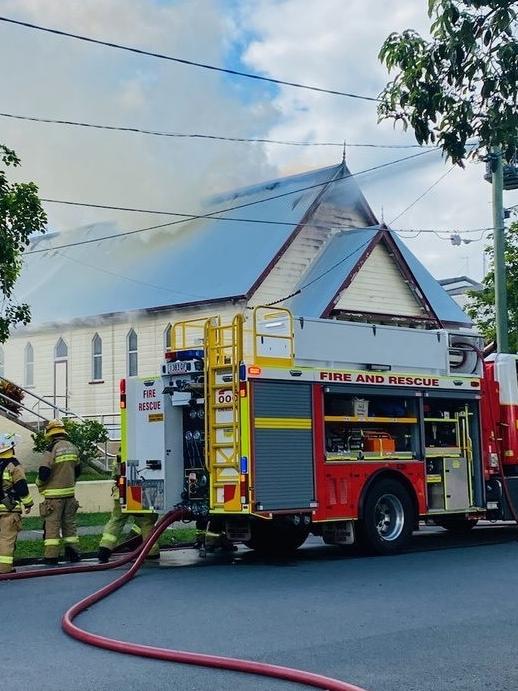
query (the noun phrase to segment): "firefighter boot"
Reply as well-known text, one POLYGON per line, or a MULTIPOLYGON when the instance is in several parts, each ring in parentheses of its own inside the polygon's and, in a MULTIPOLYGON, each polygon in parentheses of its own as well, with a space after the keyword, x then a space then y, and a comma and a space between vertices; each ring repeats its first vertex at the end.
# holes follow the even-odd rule
POLYGON ((64 550, 65 554, 65 559, 71 563, 77 563, 81 561, 81 557, 77 551, 72 547, 70 545, 66 545, 64 550))
POLYGON ((108 563, 112 552, 107 547, 101 546, 99 548, 97 556, 99 563, 103 564, 108 563))
POLYGON ((56 557, 45 557, 43 561, 44 564, 50 566, 57 566, 60 560, 56 557))

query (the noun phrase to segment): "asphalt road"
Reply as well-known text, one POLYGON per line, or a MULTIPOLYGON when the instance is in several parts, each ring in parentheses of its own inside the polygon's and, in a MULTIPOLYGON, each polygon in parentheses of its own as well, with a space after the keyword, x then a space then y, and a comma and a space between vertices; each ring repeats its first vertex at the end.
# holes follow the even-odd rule
MULTIPOLYGON (((393 557, 369 557, 345 554, 312 540, 289 562, 264 562, 249 552, 239 553, 235 559, 219 557, 200 562, 189 553, 171 552, 164 560, 170 567, 147 566, 134 581, 80 617, 78 623, 87 630, 136 642, 255 659, 302 668, 343 679, 372 691, 479 691, 510 691, 518 688, 518 532, 481 528, 453 548, 442 533, 427 531, 416 539, 410 552, 393 557)), ((6 691, 47 690, 107 691, 130 690, 293 690, 307 687, 277 681, 134 658, 91 648, 71 639, 61 632, 59 620, 66 607, 114 578, 114 571, 0 584, 0 617, 3 637, 0 652, 1 688, 6 691)))

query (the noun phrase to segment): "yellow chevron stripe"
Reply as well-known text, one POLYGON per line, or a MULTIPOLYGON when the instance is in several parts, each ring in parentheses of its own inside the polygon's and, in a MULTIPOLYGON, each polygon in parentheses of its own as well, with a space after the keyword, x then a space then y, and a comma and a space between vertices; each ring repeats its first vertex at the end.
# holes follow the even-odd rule
POLYGON ((312 421, 311 418, 255 418, 254 424, 256 429, 311 429, 312 425, 312 421))

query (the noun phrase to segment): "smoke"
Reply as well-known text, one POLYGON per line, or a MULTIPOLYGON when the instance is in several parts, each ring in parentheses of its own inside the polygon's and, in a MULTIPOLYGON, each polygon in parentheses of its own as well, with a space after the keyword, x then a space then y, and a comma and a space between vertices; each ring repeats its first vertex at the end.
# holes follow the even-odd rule
MULTIPOLYGON (((180 132, 228 133, 237 136, 264 135, 277 115, 270 103, 246 99, 219 74, 0 23, 0 62, 3 66, 2 110, 13 113, 180 132)), ((174 139, 0 119, 0 140, 16 150, 23 162, 17 178, 37 181, 42 197, 185 212, 198 212, 201 200, 218 191, 272 176, 275 172, 261 146, 174 139)), ((15 18, 138 47, 220 65, 225 63, 226 52, 237 38, 235 26, 225 18, 216 0, 182 0, 173 4, 157 0, 71 0, 0 0, 1 13, 15 18)), ((123 230, 167 222, 167 217, 47 204, 50 228, 61 230, 100 221, 114 221, 123 230)), ((148 241, 154 233, 141 233, 142 242, 148 241)))

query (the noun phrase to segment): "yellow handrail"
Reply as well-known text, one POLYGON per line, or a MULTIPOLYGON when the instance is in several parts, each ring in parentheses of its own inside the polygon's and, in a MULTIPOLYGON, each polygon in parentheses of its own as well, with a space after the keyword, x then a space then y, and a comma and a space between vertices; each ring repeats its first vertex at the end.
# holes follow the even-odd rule
POLYGON ((294 341, 293 318, 292 314, 289 309, 280 307, 256 306, 253 311, 253 354, 254 362, 260 364, 285 366, 292 363, 294 358, 294 341), (265 344, 265 339, 271 344, 282 342, 287 343, 287 349, 284 353, 281 347, 281 353, 270 355, 259 352, 258 343, 265 344), (284 321, 286 325, 286 333, 276 333, 270 330, 279 326, 283 326, 284 321))
POLYGON ((208 322, 213 322, 217 327, 220 323, 220 316, 213 316, 211 317, 204 317, 177 322, 172 326, 169 347, 173 351, 189 349, 195 347, 203 348, 205 339, 205 327, 208 322))

